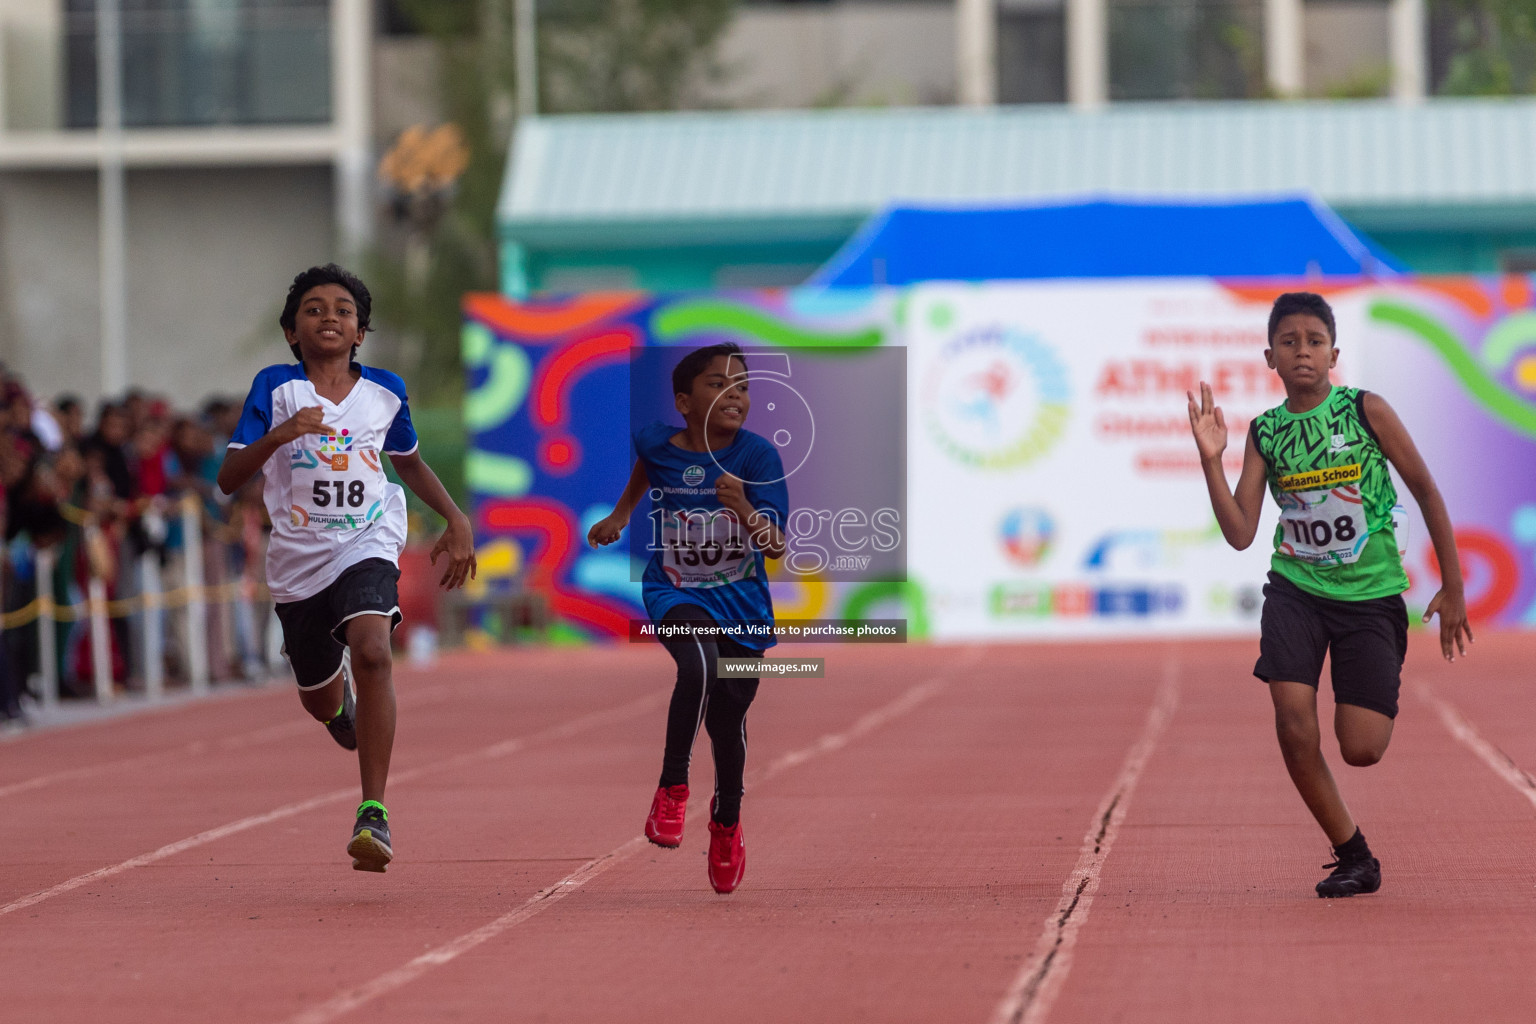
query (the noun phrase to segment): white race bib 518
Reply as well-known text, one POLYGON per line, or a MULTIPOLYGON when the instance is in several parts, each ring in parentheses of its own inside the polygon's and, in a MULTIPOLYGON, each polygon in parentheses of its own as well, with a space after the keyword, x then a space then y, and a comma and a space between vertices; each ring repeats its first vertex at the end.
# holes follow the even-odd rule
POLYGON ((291 466, 292 494, 291 517, 294 525, 316 529, 360 529, 382 515, 387 479, 381 467, 379 452, 371 450, 336 451, 293 449, 291 466))

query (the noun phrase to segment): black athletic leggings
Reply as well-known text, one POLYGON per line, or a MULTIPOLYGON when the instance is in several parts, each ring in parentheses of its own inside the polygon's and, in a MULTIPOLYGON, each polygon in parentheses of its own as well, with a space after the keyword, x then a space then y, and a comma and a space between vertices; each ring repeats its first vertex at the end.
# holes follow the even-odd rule
MULTIPOLYGON (((712 817, 719 825, 734 825, 739 818, 747 742, 745 717, 758 689, 758 678, 717 679, 717 658, 762 657, 761 653, 724 638, 711 640, 689 637, 662 641, 677 664, 677 679, 670 703, 660 786, 687 784, 692 749, 701 723, 710 737, 716 770, 715 801, 712 817)), ((696 605, 679 605, 664 615, 663 623, 690 621, 713 625, 712 615, 696 605)))

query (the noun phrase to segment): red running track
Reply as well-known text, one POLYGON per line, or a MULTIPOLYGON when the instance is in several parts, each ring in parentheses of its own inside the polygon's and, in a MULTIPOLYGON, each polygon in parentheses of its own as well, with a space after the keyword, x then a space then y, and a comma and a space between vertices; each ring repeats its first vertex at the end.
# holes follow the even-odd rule
MULTIPOLYGON (((1380 894, 1335 902, 1311 895, 1328 849, 1283 775, 1262 686, 1249 676, 1255 643, 797 648, 827 658, 828 680, 766 682, 751 717, 746 882, 728 898, 712 893, 704 876, 704 802, 696 800, 682 849, 663 852, 637 839, 657 770, 671 662, 655 647, 453 654, 428 673, 397 668, 402 720, 389 799, 398 859, 385 876, 352 872, 343 850, 356 800, 355 765, 279 686, 0 743, 0 1019, 22 1021, 900 1021, 1528 1021, 1536 1004, 1535 784, 1536 713, 1526 691, 1536 636, 1488 637, 1454 667, 1433 660, 1429 636, 1415 634, 1394 748, 1372 769, 1335 768, 1385 870, 1380 894)), ((707 790, 707 742, 695 759, 696 792, 707 790)))

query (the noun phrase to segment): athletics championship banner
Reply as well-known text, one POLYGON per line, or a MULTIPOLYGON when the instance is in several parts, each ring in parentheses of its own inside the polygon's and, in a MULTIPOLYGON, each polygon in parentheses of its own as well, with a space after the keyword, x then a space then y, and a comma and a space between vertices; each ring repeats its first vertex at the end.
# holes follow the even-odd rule
MULTIPOLYGON (((1255 632, 1277 515, 1269 496, 1255 543, 1244 553, 1231 550, 1217 529, 1190 434, 1185 393, 1209 382, 1228 423, 1227 471, 1235 486, 1250 418, 1285 399, 1283 389, 1263 360, 1268 307, 1281 290, 1325 291, 1337 314, 1339 359, 1334 381, 1379 391, 1402 417, 1436 479, 1453 517, 1475 624, 1508 626, 1536 622, 1536 317, 1527 280, 1408 279, 1389 282, 1270 282, 1237 286, 1202 279, 916 286, 907 298, 904 335, 910 358, 911 574, 923 594, 932 636, 1058 638, 1255 632)), ((1406 562, 1413 585, 1406 598, 1416 620, 1438 583, 1432 549, 1413 498, 1398 481, 1399 496, 1409 513, 1406 562)))
MULTIPOLYGON (((905 581, 769 568, 780 618, 905 618, 912 638, 1255 634, 1276 517, 1269 497, 1258 536, 1247 552, 1232 551, 1217 531, 1189 432, 1185 393, 1206 379, 1227 416, 1229 480, 1236 484, 1248 420, 1285 397, 1263 358, 1268 305, 1281 290, 1324 291, 1337 310, 1340 358, 1334 381, 1379 391, 1402 417, 1440 486, 1455 524, 1475 625, 1536 625, 1536 310, 1528 279, 1406 278, 1381 281, 1228 282, 1194 279, 932 285, 870 291, 809 290, 708 295, 595 295, 525 304, 480 294, 465 298, 466 467, 487 587, 509 579, 543 591, 564 626, 586 636, 622 636, 639 609, 638 551, 585 546, 586 530, 612 508, 633 462, 631 404, 665 409, 660 383, 629 391, 639 377, 658 380, 669 360, 643 372, 634 353, 648 346, 694 347, 730 339, 754 352, 793 353, 781 379, 758 382, 751 429, 767 411, 767 392, 792 383, 816 416, 815 445, 837 447, 841 459, 816 460, 789 482, 791 510, 806 508, 790 550, 831 552, 829 527, 852 506, 846 484, 878 469, 887 483, 905 472, 905 581), (905 346, 905 392, 887 370, 866 374, 836 354, 905 346), (889 467, 894 449, 870 442, 867 430, 905 403, 905 461, 889 467)), ((1408 603, 1416 619, 1438 581, 1431 548, 1413 497, 1398 483, 1407 518, 1408 603)))

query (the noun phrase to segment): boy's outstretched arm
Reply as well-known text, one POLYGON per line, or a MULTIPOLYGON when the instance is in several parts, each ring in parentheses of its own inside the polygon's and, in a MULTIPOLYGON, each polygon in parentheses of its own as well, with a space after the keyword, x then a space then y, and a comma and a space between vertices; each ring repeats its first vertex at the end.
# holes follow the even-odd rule
POLYGON ((1473 636, 1466 610, 1463 579, 1452 526, 1444 501, 1432 476, 1401 420, 1384 399, 1368 391, 1364 400, 1365 413, 1379 446, 1418 503, 1431 539, 1440 569, 1441 587, 1430 602, 1423 616, 1425 623, 1438 612, 1440 619, 1440 638, 1443 657, 1452 662, 1457 652, 1464 656, 1473 636))
POLYGON ((1243 467, 1235 493, 1229 487, 1222 459, 1228 438, 1224 415, 1214 402, 1210 386, 1202 380, 1200 401, 1187 391, 1189 417, 1216 519, 1226 541, 1236 550, 1244 550, 1252 543, 1257 531, 1264 496, 1265 466, 1250 437, 1246 437, 1243 467))
POLYGON ((630 517, 650 483, 643 464, 638 458, 634 464, 630 477, 612 513, 595 524, 589 531, 587 539, 590 546, 595 548, 613 543, 618 540, 630 517))
POLYGON ((475 576, 477 567, 472 530, 470 521, 448 494, 435 473, 416 451, 406 455, 389 455, 390 462, 403 483, 435 512, 446 520, 448 526, 430 551, 430 563, 435 566, 440 554, 447 554, 449 558, 439 584, 449 590, 463 586, 467 579, 475 576))

